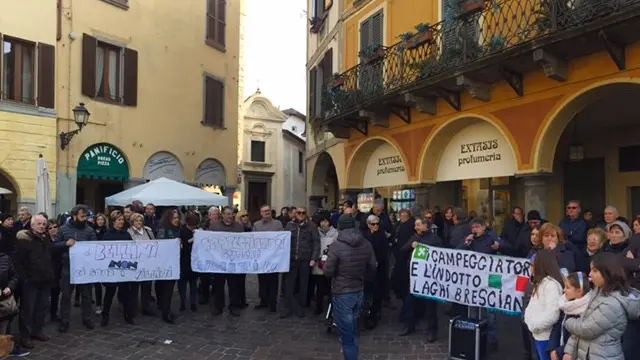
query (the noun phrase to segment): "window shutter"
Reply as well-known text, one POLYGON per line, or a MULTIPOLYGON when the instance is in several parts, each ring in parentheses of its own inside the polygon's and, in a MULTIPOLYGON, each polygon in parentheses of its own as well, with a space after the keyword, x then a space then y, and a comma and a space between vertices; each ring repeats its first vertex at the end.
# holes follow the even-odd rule
POLYGON ((310 117, 312 118, 315 116, 316 112, 315 104, 316 102, 316 96, 315 92, 316 82, 316 75, 317 71, 316 67, 315 67, 310 70, 309 77, 309 109, 310 117))
POLYGON ((205 105, 205 111, 203 123, 208 125, 212 125, 215 123, 214 110, 214 103, 213 99, 215 98, 215 93, 214 80, 206 75, 205 77, 205 99, 204 97, 205 105))
POLYGON ((367 48, 370 44, 370 27, 371 19, 368 19, 361 23, 360 28, 360 49, 361 51, 367 48))
POLYGON ((124 105, 131 106, 137 106, 137 96, 138 74, 138 51, 126 48, 124 52, 124 81, 123 92, 124 90, 123 99, 124 105))
POLYGON ((226 44, 226 0, 217 0, 217 8, 216 19, 217 17, 216 26, 216 40, 220 45, 225 46, 226 44))
POLYGON ((51 109, 55 108, 55 47, 49 44, 39 43, 38 48, 38 106, 51 109))
POLYGON ((97 39, 85 33, 83 36, 82 61, 82 94, 90 97, 94 97, 96 93, 96 55, 97 39))
POLYGON ((324 80, 323 85, 327 85, 330 81, 333 73, 333 65, 332 61, 333 59, 332 48, 329 48, 327 52, 325 53, 324 62, 324 70, 323 68, 324 76, 324 80))
POLYGON ((208 76, 205 79, 205 109, 204 124, 210 125, 222 128, 224 127, 224 83, 208 76))
POLYGON ((370 41, 369 45, 383 45, 383 13, 382 11, 374 15, 373 15, 370 21, 370 26, 371 30, 370 37, 370 41))

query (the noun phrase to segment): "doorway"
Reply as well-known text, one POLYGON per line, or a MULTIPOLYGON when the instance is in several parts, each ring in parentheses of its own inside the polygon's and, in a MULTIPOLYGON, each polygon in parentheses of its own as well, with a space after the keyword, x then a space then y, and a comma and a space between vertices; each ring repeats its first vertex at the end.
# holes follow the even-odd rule
POLYGON ((605 169, 604 158, 595 158, 572 162, 566 162, 564 168, 564 204, 572 200, 579 200, 583 211, 587 209, 592 211, 596 219, 602 219, 603 213, 605 206, 605 169))
POLYGON ((267 184, 264 182, 248 182, 248 209, 249 217, 252 222, 260 219, 260 206, 267 203, 267 184))

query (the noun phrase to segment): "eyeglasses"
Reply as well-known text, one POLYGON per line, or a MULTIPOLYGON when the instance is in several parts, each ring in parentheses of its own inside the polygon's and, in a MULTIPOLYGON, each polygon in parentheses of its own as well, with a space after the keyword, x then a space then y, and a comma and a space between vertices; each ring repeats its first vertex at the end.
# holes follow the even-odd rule
POLYGON ((247 215, 242 215, 241 218, 246 218, 249 216, 247 215))
POLYGON ((296 213, 299 215, 305 215, 306 213, 306 211, 297 211, 296 213))
POLYGON ((577 206, 567 206, 566 209, 572 210, 577 209, 577 206))
POLYGON ((379 223, 375 222, 377 223, 368 223, 372 226, 379 226, 379 223))

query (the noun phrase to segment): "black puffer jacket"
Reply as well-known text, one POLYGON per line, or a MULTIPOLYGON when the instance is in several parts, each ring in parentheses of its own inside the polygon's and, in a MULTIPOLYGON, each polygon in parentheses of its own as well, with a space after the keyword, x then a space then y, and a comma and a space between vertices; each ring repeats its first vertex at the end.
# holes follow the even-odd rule
MULTIPOLYGON (((4 289, 8 287, 12 290, 12 293, 15 293, 19 283, 18 275, 15 269, 14 264, 10 256, 4 253, 0 253, 0 290, 4 289)), ((4 298, 4 296, 0 295, 0 300, 4 298)))
POLYGON ((110 228, 104 235, 102 240, 107 241, 133 240, 130 233, 125 229, 123 228, 122 230, 118 230, 114 228, 110 228))
POLYGON ((327 262, 324 268, 324 275, 333 278, 332 285, 332 294, 345 294, 362 291, 364 287, 365 278, 378 268, 374 252, 370 243, 364 239, 361 232, 356 228, 352 228, 339 231, 337 240, 330 245, 329 249, 327 262))
MULTIPOLYGON (((76 223, 71 217, 67 223, 60 227, 57 240, 55 240, 53 245, 58 251, 62 251, 62 258, 63 264, 68 264, 69 260, 68 253, 68 248, 66 243, 69 239, 73 239, 76 241, 97 241, 96 231, 87 223, 76 223)), ((105 237, 104 240, 108 240, 105 237)))
POLYGON ((290 261, 308 261, 313 260, 318 261, 320 254, 320 237, 316 225, 310 221, 306 221, 302 223, 295 221, 290 221, 285 227, 284 231, 291 231, 291 244, 290 261))
POLYGON ((30 230, 23 230, 17 233, 16 249, 14 257, 14 263, 19 277, 21 281, 27 281, 38 286, 49 286, 54 279, 53 265, 51 260, 52 244, 50 240, 46 235, 38 236, 30 230))
POLYGON ((7 228, 1 225, 0 226, 0 252, 12 256, 15 248, 15 236, 16 234, 13 228, 7 228))

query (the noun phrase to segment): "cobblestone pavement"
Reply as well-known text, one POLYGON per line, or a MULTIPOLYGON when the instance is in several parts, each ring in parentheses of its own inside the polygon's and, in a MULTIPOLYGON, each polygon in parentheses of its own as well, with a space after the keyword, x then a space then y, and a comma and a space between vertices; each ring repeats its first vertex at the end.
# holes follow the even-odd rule
MULTIPOLYGON (((36 347, 29 358, 66 360, 71 359, 158 359, 283 360, 323 360, 342 359, 336 333, 326 334, 321 315, 317 317, 310 315, 302 319, 296 317, 280 320, 278 315, 250 308, 243 311, 241 317, 232 317, 228 312, 215 318, 210 315, 208 307, 200 306, 197 313, 187 312, 181 313, 176 325, 165 324, 159 318, 137 317, 135 326, 129 326, 125 323, 115 303, 109 327, 86 330, 81 324, 77 307, 74 311, 70 332, 61 336, 57 331, 56 323, 47 325, 46 332, 52 339, 45 343, 35 343, 36 347), (165 340, 171 340, 171 344, 165 344, 165 340)), ((361 360, 447 359, 448 320, 441 313, 439 341, 434 344, 426 344, 424 333, 420 331, 408 337, 396 336, 402 330, 397 321, 398 310, 387 310, 382 322, 375 330, 362 332, 360 340, 361 360)), ((501 345, 493 359, 511 359, 522 358, 519 318, 499 317, 501 345)), ((249 302, 255 305, 257 293, 256 276, 248 276, 247 283, 249 302)), ((100 320, 96 317, 96 326, 100 320)))

